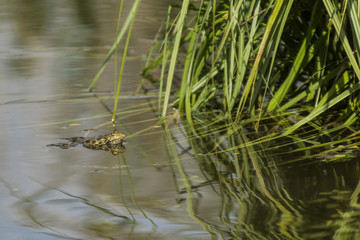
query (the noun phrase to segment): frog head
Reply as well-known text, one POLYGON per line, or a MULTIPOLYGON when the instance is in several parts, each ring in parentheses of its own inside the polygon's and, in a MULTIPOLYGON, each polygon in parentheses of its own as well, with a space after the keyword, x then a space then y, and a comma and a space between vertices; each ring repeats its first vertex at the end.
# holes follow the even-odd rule
POLYGON ((115 131, 113 131, 109 137, 108 142, 109 144, 114 145, 122 143, 124 138, 126 137, 126 135, 117 131, 116 129, 115 131))

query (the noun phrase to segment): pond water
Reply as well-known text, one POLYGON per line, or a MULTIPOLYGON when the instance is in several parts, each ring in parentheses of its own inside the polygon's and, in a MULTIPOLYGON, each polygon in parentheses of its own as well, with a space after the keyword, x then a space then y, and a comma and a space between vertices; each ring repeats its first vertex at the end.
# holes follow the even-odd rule
MULTIPOLYGON (((144 66, 145 56, 161 23, 166 17, 168 1, 142 1, 134 28, 122 88, 123 95, 119 103, 119 116, 118 129, 130 135, 150 127, 149 132, 127 139, 126 153, 115 156, 105 151, 95 151, 79 147, 67 150, 46 147, 47 144, 56 143, 63 137, 85 136, 84 131, 110 121, 109 109, 112 105, 114 70, 111 62, 91 94, 86 90, 114 41, 120 1, 108 0, 21 1, 1 1, 0 6, 1 23, 0 70, 0 182, 0 239, 193 239, 200 239, 209 235, 189 217, 184 206, 176 202, 180 195, 176 191, 173 174, 167 166, 168 160, 162 134, 159 130, 151 128, 157 121, 151 107, 152 97, 142 98, 133 96, 141 80, 139 74, 144 66)), ((91 137, 106 134, 114 129, 108 124, 90 133, 91 137)), ((123 16, 132 8, 132 1, 125 1, 123 16)))
MULTIPOLYGON (((0 2, 0 32, 0 182, 0 239, 219 239, 358 239, 360 226, 358 196, 360 191, 358 155, 342 162, 312 164, 308 161, 289 163, 300 154, 280 155, 277 151, 265 157, 263 149, 248 145, 237 148, 247 140, 248 132, 241 136, 239 128, 227 134, 230 128, 209 130, 209 124, 198 128, 208 134, 193 135, 186 125, 172 124, 170 129, 164 129, 157 125, 156 110, 156 95, 135 94, 141 79, 139 74, 145 63, 145 54, 149 51, 154 37, 167 13, 168 0, 157 1, 143 0, 135 22, 119 100, 117 129, 127 134, 124 153, 113 155, 109 152, 91 150, 79 146, 69 149, 52 148, 45 145, 61 142, 60 138, 103 135, 113 131, 110 121, 113 104, 114 64, 110 63, 91 93, 86 90, 114 41, 120 0, 93 0, 33 1, 18 0, 0 2), (263 164, 274 161, 282 164, 263 164), (85 129, 95 129, 88 133, 85 129)), ((132 1, 125 1, 123 16, 131 9, 132 1)), ((197 121, 200 125, 206 121, 200 117, 197 121)), ((121 44, 118 54, 121 58, 121 44)))

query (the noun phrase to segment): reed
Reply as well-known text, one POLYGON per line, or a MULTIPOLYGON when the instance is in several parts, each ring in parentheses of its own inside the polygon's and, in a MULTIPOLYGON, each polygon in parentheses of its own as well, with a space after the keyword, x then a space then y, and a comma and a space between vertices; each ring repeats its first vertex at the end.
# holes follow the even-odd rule
POLYGON ((338 116, 334 121, 349 126, 357 122, 359 99, 358 95, 360 74, 359 65, 360 30, 358 1, 352 0, 340 2, 333 0, 314 1, 272 0, 203 1, 195 5, 188 1, 183 1, 181 8, 171 8, 179 12, 171 24, 167 23, 167 30, 163 44, 164 48, 159 48, 157 57, 152 57, 152 63, 142 72, 145 77, 151 70, 159 67, 167 73, 166 90, 163 97, 162 117, 165 118, 169 104, 175 106, 186 118, 188 122, 193 122, 193 112, 217 111, 219 117, 229 119, 239 123, 251 118, 263 118, 278 113, 296 109, 299 114, 299 121, 288 124, 282 134, 287 135, 333 111, 337 110, 338 116), (174 89, 174 81, 175 69, 182 69, 181 82, 177 92, 175 101, 170 102, 170 96, 174 89))
MULTIPOLYGON (((358 196, 360 185, 356 179, 356 189, 351 183, 342 187, 354 190, 325 192, 318 190, 322 175, 315 175, 306 182, 301 174, 295 190, 287 182, 286 173, 296 175, 303 165, 329 165, 324 171, 330 175, 336 184, 346 182, 345 178, 357 179, 359 170, 357 162, 360 131, 357 131, 360 98, 358 93, 360 86, 359 50, 360 46, 360 14, 358 2, 354 0, 305 0, 301 1, 285 0, 207 0, 197 1, 183 0, 181 6, 170 6, 167 14, 166 31, 161 41, 158 35, 141 76, 153 78, 152 70, 161 69, 158 79, 160 87, 157 110, 161 120, 167 119, 168 123, 177 116, 169 116, 169 106, 175 107, 183 120, 180 128, 184 135, 180 140, 172 135, 172 124, 164 124, 164 137, 176 188, 180 194, 185 193, 188 215, 216 239, 296 239, 307 238, 307 230, 313 231, 312 210, 322 206, 311 200, 325 194, 332 199, 342 199, 341 203, 323 225, 316 223, 316 228, 325 230, 319 233, 341 239, 348 234, 352 237, 359 236, 358 227, 351 218, 358 214, 358 196), (198 214, 196 190, 209 185, 218 193, 222 207, 217 213, 221 222, 217 224, 198 214), (189 159, 198 163, 204 181, 199 184, 192 182, 185 164, 189 159), (346 162, 354 171, 339 174, 331 165, 346 162), (298 190, 309 187, 309 183, 313 184, 309 189, 311 193, 300 195, 298 190), (179 149, 191 149, 179 154, 179 149), (180 77, 180 82, 175 81, 175 77, 180 77), (184 190, 179 189, 182 183, 184 190)), ((112 55, 128 29, 126 48, 139 1, 135 2, 108 56, 112 55)), ((122 72, 126 57, 125 49, 120 70, 120 76, 115 82, 116 93, 113 114, 114 121, 120 89, 122 72)), ((139 151, 153 164, 151 157, 137 143, 139 151)), ((99 75, 108 61, 108 57, 100 69, 99 75)), ((152 127, 137 134, 153 129, 152 127)), ((333 189, 342 189, 335 185, 333 189)))
POLYGON ((187 210, 190 217, 216 239, 306 239, 310 236, 318 237, 320 233, 329 236, 337 236, 337 239, 351 239, 359 235, 358 225, 342 220, 349 214, 356 214, 358 206, 358 196, 360 185, 357 180, 353 183, 347 182, 345 187, 334 186, 333 191, 326 193, 323 189, 328 189, 332 182, 342 181, 346 174, 333 167, 337 164, 351 165, 355 168, 347 173, 356 179, 359 173, 356 150, 353 152, 350 145, 339 149, 338 156, 328 151, 334 151, 333 145, 353 142, 354 150, 359 143, 359 136, 344 140, 341 135, 344 130, 350 131, 342 126, 338 128, 336 132, 324 132, 319 135, 319 131, 315 131, 310 127, 302 126, 303 134, 282 136, 269 134, 281 124, 274 119, 262 119, 257 132, 253 129, 257 119, 244 125, 235 123, 231 120, 219 121, 216 114, 194 113, 192 123, 182 123, 183 133, 181 137, 178 127, 168 127, 164 129, 164 133, 168 148, 170 165, 177 168, 174 179, 176 185, 184 186, 177 191, 185 195, 187 210), (336 198, 343 204, 344 212, 332 212, 331 217, 325 209, 321 214, 315 211, 313 207, 326 208, 322 201, 327 201, 324 195, 336 198), (335 173, 324 180, 324 177, 314 173, 309 176, 296 173, 303 171, 308 172, 308 168, 316 171, 330 169, 335 173), (207 211, 201 211, 202 203, 205 207, 209 201, 221 203, 221 207, 212 209, 213 217, 209 217, 207 211), (201 194, 212 190, 217 193, 215 197, 209 198, 201 194), (194 171, 193 162, 198 164, 198 171, 194 171), (191 177, 194 172, 198 175, 195 181, 191 177), (328 183, 319 188, 319 182, 328 183), (320 215, 326 219, 323 224, 320 219, 320 215), (328 219, 334 220, 328 225, 328 219), (316 230, 309 222, 317 226, 316 230), (312 223, 314 216, 316 220, 312 223))
POLYGON ((119 7, 118 24, 116 34, 116 39, 108 53, 105 59, 91 83, 88 89, 91 91, 93 87, 105 69, 109 61, 114 54, 115 56, 115 69, 114 90, 115 94, 114 101, 114 105, 112 113, 112 121, 114 128, 115 126, 116 114, 119 96, 120 96, 121 83, 126 60, 127 52, 129 46, 131 34, 136 15, 140 4, 141 0, 136 0, 133 5, 129 12, 127 17, 122 25, 120 25, 120 21, 122 13, 123 1, 122 0, 119 7), (126 41, 124 45, 123 55, 121 61, 119 73, 117 71, 117 57, 116 59, 117 48, 124 36, 127 30, 127 34, 126 41), (122 29, 119 31, 117 30, 122 29))

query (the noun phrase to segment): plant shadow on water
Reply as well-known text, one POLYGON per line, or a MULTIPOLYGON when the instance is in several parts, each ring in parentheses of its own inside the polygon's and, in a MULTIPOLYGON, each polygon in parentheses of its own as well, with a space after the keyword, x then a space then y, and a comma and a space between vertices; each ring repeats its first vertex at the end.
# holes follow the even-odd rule
POLYGON ((346 129, 339 129, 331 134, 338 137, 330 139, 326 134, 315 134, 304 127, 296 137, 282 137, 274 132, 282 128, 273 118, 258 124, 250 123, 244 126, 225 121, 199 114, 194 117, 194 125, 183 125, 183 131, 186 141, 173 136, 170 130, 166 130, 166 135, 173 161, 176 166, 183 188, 180 192, 187 195, 185 198, 188 214, 207 231, 217 239, 353 239, 359 239, 360 206, 358 199, 360 191, 359 170, 358 160, 360 155, 356 134, 346 129), (202 174, 200 184, 198 178, 192 180, 191 171, 186 168, 187 162, 195 159, 202 174), (202 206, 215 201, 219 203, 217 208, 211 208, 211 213, 201 210, 202 206), (218 199, 208 198, 202 194, 207 188, 217 193, 218 199), (351 139, 344 138, 350 135, 351 139))
MULTIPOLYGON (((194 225, 191 218, 187 216, 182 198, 186 198, 185 194, 174 189, 174 181, 176 184, 175 169, 168 161, 164 145, 164 141, 161 137, 162 131, 153 113, 151 96, 136 98, 134 94, 131 100, 126 100, 126 96, 122 95, 121 110, 118 114, 117 129, 127 135, 125 139, 126 152, 113 155, 107 151, 95 151, 79 146, 72 146, 67 149, 49 147, 45 145, 58 142, 59 138, 80 137, 87 137, 84 129, 95 126, 101 126, 89 134, 90 138, 97 137, 112 131, 111 122, 103 122, 110 117, 106 107, 112 99, 111 95, 98 97, 95 93, 58 100, 42 101, 48 103, 40 106, 49 107, 55 111, 61 108, 64 102, 71 101, 72 108, 86 108, 86 106, 94 106, 94 102, 101 102, 104 109, 97 109, 101 114, 81 119, 67 116, 63 122, 61 119, 44 121, 38 126, 30 126, 13 132, 12 137, 20 135, 24 138, 30 135, 33 142, 28 157, 11 162, 20 174, 23 167, 27 171, 15 177, 9 177, 4 173, 0 180, 10 193, 9 207, 15 219, 17 226, 41 233, 41 239, 167 239, 203 239, 210 235, 198 225, 194 225), (34 141, 35 133, 39 134, 38 138, 34 141)), ((16 105, 28 108, 35 103, 27 102, 16 105)), ((36 239, 33 234, 26 239, 36 239)))
MULTIPOLYGON (((275 118, 251 122, 241 125, 205 114, 193 115, 193 126, 181 120, 175 125, 172 120, 178 119, 176 111, 162 128, 157 123, 152 106, 156 101, 137 104, 132 101, 129 107, 122 107, 117 123, 118 129, 126 133, 127 151, 114 156, 110 152, 89 150, 84 148, 68 149, 58 149, 46 148, 49 154, 54 154, 57 158, 45 168, 50 177, 32 175, 31 180, 38 183, 41 189, 33 188, 30 194, 19 192, 9 183, 1 179, 16 199, 13 205, 22 226, 40 229, 56 239, 90 239, 119 239, 126 236, 130 239, 160 239, 164 236, 178 239, 328 239, 335 235, 339 239, 357 239, 359 232, 359 211, 358 196, 360 192, 357 133, 340 127, 330 140, 327 134, 315 133, 305 127, 295 135, 284 137, 280 134, 284 123, 275 118), (135 121, 134 116, 147 116, 146 120, 135 121), (159 157, 159 151, 165 152, 164 157, 159 157)), ((74 102, 83 102, 79 98, 74 102)))

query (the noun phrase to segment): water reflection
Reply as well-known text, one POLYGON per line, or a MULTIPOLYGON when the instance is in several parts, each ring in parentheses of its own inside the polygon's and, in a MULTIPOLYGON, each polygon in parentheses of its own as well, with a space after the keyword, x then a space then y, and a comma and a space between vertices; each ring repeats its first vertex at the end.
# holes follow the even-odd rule
MULTIPOLYGON (((0 227, 5 238, 48 239, 300 239, 359 239, 359 195, 360 189, 358 156, 347 153, 348 149, 336 153, 345 154, 341 162, 332 155, 327 159, 318 148, 296 152, 297 148, 306 148, 308 142, 299 143, 292 139, 276 139, 266 142, 258 142, 262 137, 261 133, 269 132, 279 126, 256 126, 262 131, 254 132, 255 126, 242 126, 199 115, 194 117, 195 129, 185 123, 171 124, 162 129, 155 116, 156 96, 133 94, 140 81, 138 74, 144 65, 142 56, 147 53, 162 17, 167 12, 165 1, 143 1, 134 30, 130 53, 133 57, 127 63, 116 128, 127 133, 126 152, 115 155, 102 151, 92 151, 79 147, 67 150, 47 148, 46 145, 57 142, 59 138, 85 135, 83 130, 99 126, 93 134, 97 136, 111 132, 110 112, 113 102, 112 95, 114 72, 110 65, 92 94, 84 91, 96 72, 114 38, 118 1, 69 1, 7 1, 1 3, 0 13, 4 20, 0 25, 2 42, 0 64, 1 89, 0 110, 0 197, 0 227), (147 25, 148 21, 158 23, 147 25)), ((311 142, 326 142, 326 137, 307 139, 311 142)), ((132 6, 126 2, 124 8, 128 9, 132 6)))
MULTIPOLYGON (((194 117, 195 127, 185 126, 185 136, 191 146, 192 151, 179 156, 179 149, 187 148, 186 144, 173 138, 171 131, 167 135, 178 171, 187 194, 186 202, 188 213, 193 219, 216 238, 260 239, 356 239, 359 235, 360 212, 358 198, 360 189, 358 156, 354 154, 352 159, 342 157, 342 161, 332 162, 325 162, 321 159, 316 148, 309 157, 309 148, 294 155, 288 154, 293 149, 299 149, 298 144, 303 145, 302 141, 294 142, 286 137, 270 140, 262 139, 261 132, 229 122, 221 121, 217 118, 212 119, 200 114, 194 117), (186 166, 187 162, 194 157, 203 174, 194 179, 192 175, 193 170, 186 166), (217 200, 203 196, 208 191, 212 191, 218 194, 217 200), (202 208, 213 204, 211 214, 202 208), (214 201, 220 204, 214 206, 214 201)), ((268 134, 268 130, 262 133, 268 134)), ((306 141, 311 138, 307 136, 306 141)))
MULTIPOLYGON (((170 239, 197 239, 209 236, 200 226, 194 224, 187 215, 183 205, 176 203, 177 194, 174 188, 173 174, 170 170, 161 132, 155 127, 157 122, 149 102, 156 104, 151 96, 137 97, 134 93, 140 81, 139 73, 144 65, 143 57, 149 49, 160 22, 166 18, 160 13, 167 13, 167 1, 143 1, 138 14, 139 18, 134 26, 130 52, 133 57, 127 62, 121 100, 119 104, 118 129, 129 134, 140 133, 127 139, 126 152, 114 156, 106 152, 77 148, 67 150, 47 148, 46 145, 70 136, 83 136, 83 130, 102 125, 111 119, 114 71, 112 62, 91 94, 85 91, 98 69, 114 39, 119 2, 115 1, 9 1, 1 2, 0 14, 3 20, 0 25, 1 53, 0 64, 1 92, 0 105, 0 181, 0 227, 5 238, 48 239, 170 239)), ((111 125, 105 125, 95 131, 94 135, 98 136, 113 131, 111 125)), ((131 7, 132 1, 124 2, 124 14, 131 7)), ((121 46, 118 53, 121 57, 121 46)))

